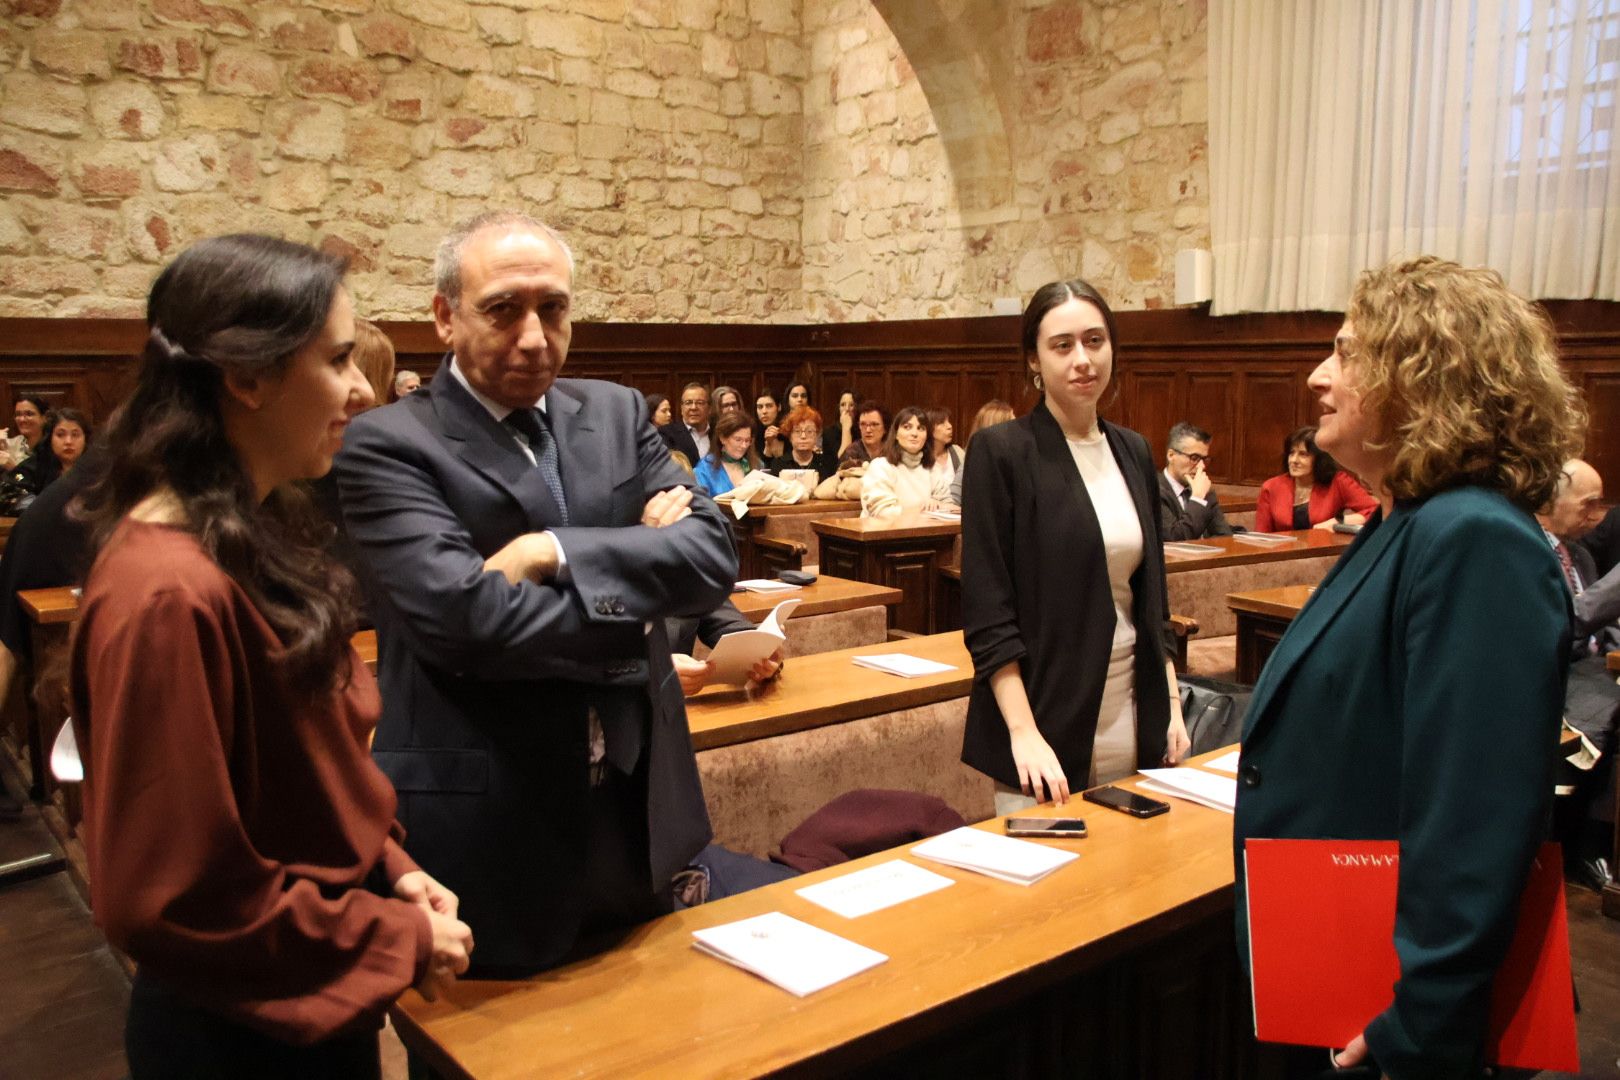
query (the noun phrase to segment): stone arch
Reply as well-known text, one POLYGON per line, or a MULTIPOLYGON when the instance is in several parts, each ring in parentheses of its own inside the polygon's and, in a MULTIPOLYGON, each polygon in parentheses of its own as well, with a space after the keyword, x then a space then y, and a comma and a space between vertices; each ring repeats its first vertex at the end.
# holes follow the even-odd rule
POLYGON ((1015 171, 1007 103, 1014 76, 1007 56, 1008 4, 1003 0, 873 0, 873 7, 889 27, 927 99, 951 170, 963 228, 1017 217, 1014 195, 1015 171))

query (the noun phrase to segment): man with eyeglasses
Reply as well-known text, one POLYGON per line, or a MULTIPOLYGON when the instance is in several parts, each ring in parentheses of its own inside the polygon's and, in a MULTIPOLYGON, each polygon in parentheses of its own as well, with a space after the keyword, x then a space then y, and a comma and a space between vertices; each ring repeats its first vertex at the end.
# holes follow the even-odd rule
POLYGON ((1184 421, 1176 424, 1169 432, 1166 466, 1159 478, 1159 494, 1161 541, 1184 541, 1232 534, 1233 530, 1223 514, 1206 467, 1210 454, 1211 433, 1184 421))

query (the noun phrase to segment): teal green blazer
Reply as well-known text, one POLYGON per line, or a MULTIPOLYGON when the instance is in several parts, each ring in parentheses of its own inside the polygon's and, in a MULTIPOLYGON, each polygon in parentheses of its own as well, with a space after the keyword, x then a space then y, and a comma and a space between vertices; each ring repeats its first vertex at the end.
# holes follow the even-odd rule
POLYGON ((1462 487, 1373 518, 1329 573, 1279 643, 1260 677, 1245 723, 1235 822, 1238 936, 1245 963, 1248 949, 1242 854, 1247 837, 1397 839, 1401 852, 1395 943, 1402 969, 1391 1007, 1369 1021, 1365 1031, 1374 1059, 1395 1080, 1475 1075, 1480 1069, 1491 981, 1511 939, 1517 904, 1536 846, 1547 836, 1572 608, 1558 563, 1536 520, 1491 491, 1462 487))

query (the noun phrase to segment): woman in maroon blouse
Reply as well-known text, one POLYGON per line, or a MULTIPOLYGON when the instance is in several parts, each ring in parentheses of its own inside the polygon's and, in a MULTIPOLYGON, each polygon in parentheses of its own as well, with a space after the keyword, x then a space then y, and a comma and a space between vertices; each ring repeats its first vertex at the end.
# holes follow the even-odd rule
POLYGON ((366 739, 381 707, 375 682, 348 642, 354 626, 353 581, 341 565, 322 556, 313 515, 291 482, 326 473, 350 417, 373 402, 373 391, 348 357, 356 334, 340 261, 301 245, 245 234, 199 242, 161 273, 148 300, 149 335, 138 385, 111 425, 109 475, 83 496, 95 559, 83 591, 71 673, 78 739, 86 751, 85 830, 94 914, 110 940, 138 962, 125 1037, 132 1076, 377 1076, 377 1033, 385 1006, 413 984, 428 994, 466 968, 472 935, 456 917, 457 898, 414 865, 401 848, 394 791, 367 754, 366 739))

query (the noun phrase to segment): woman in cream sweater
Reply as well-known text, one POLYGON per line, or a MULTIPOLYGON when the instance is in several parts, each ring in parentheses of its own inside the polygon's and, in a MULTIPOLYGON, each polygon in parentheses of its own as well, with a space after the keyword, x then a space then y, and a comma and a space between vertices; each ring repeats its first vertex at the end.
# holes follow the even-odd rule
POLYGON ((943 484, 932 470, 933 463, 926 412, 918 407, 908 407, 900 411, 891 428, 883 453, 869 463, 862 484, 862 517, 896 518, 904 513, 928 511, 945 507, 948 497, 948 481, 943 484))

